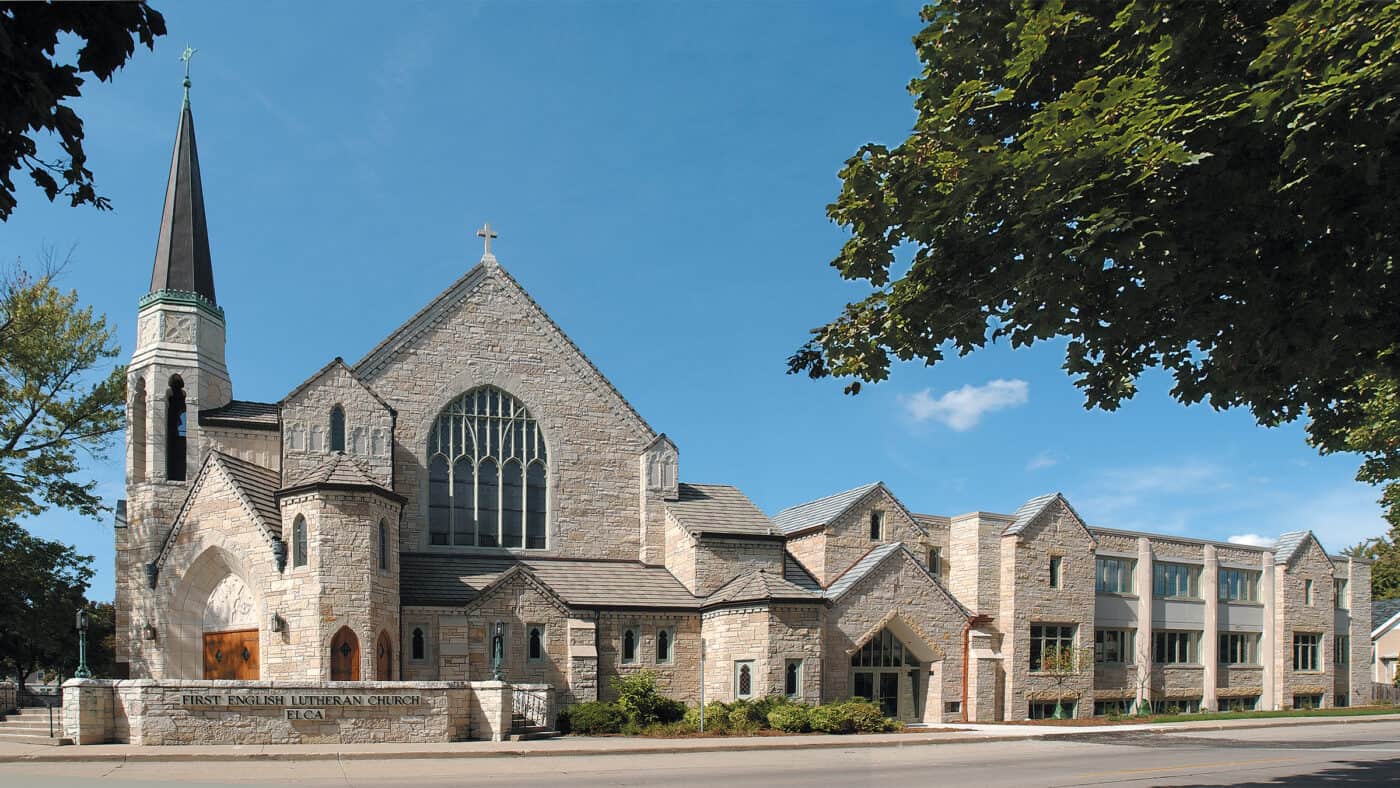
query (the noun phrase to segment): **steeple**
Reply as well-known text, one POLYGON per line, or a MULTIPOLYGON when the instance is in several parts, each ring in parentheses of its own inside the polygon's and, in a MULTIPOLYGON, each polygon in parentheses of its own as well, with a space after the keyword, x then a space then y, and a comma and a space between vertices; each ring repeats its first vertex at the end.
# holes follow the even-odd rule
POLYGON ((212 305, 216 305, 215 292, 193 118, 189 100, 188 62, 194 51, 187 48, 182 58, 186 62, 185 91, 164 204, 151 283, 151 294, 173 290, 196 294, 212 305))

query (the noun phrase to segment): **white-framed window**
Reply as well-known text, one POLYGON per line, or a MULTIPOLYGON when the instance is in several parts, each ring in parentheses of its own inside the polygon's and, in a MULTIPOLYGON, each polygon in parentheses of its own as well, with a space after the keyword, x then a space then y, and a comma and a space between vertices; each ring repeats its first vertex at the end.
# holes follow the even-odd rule
POLYGON ((1334 589, 1335 607, 1338 609, 1350 609, 1350 603, 1348 591, 1349 587, 1349 581, 1345 578, 1334 578, 1334 589))
POLYGON ((1153 564, 1153 595, 1160 598, 1199 598, 1199 577, 1200 567, 1187 564, 1158 562, 1153 564))
POLYGON ((734 662, 734 697, 739 698, 750 698, 754 696, 756 679, 754 664, 754 660, 739 660, 734 662))
POLYGON ((637 662, 638 642, 639 639, 637 627, 629 627, 623 630, 621 638, 620 650, 621 660, 622 664, 633 664, 637 662))
POLYGON ((927 566, 930 573, 936 576, 940 574, 942 565, 940 548, 934 547, 928 549, 927 566))
POLYGON ((1261 573, 1256 571, 1231 568, 1221 568, 1218 574, 1218 599, 1222 601, 1241 601, 1254 602, 1258 601, 1259 594, 1258 590, 1261 573))
POLYGON ((1113 557, 1097 557, 1096 562, 1096 593, 1108 593, 1129 594, 1133 592, 1133 576, 1135 564, 1134 559, 1113 557))
POLYGON ((410 632, 410 642, 409 657, 410 661, 419 662, 426 660, 427 649, 426 638, 427 640, 426 627, 421 625, 415 625, 410 632))
POLYGON ((1096 629, 1094 646, 1095 662, 1103 664, 1127 664, 1131 662, 1132 648, 1135 632, 1131 630, 1119 629, 1096 629))
POLYGON ((1304 605, 1310 607, 1314 606, 1314 581, 1311 579, 1305 579, 1304 584, 1304 605))
POLYGON ((1062 577, 1063 559, 1059 556, 1053 556, 1049 558, 1048 574, 1050 587, 1057 589, 1062 587, 1062 577))
POLYGON ((1334 663, 1339 666, 1349 665, 1349 661, 1350 639, 1348 635, 1334 635, 1334 663))
POLYGON ((1171 665, 1176 664, 1197 665, 1199 632, 1159 630, 1153 632, 1154 661, 1159 664, 1171 665))
POLYGON ((1029 661, 1030 670, 1037 671, 1042 668, 1042 655, 1053 650, 1074 649, 1075 625, 1067 624, 1033 624, 1030 628, 1029 661))
POLYGON ((870 539, 873 541, 880 541, 884 536, 884 526, 885 512, 878 510, 870 512, 870 539))
POLYGON ((1254 633, 1220 633, 1219 638, 1219 649, 1218 660, 1221 664, 1232 665, 1244 665, 1251 666, 1259 664, 1258 644, 1260 636, 1254 633))
POLYGON ((674 647, 675 631, 673 627, 659 628, 656 633, 655 654, 657 664, 672 664, 674 656, 674 647))
POLYGON ((441 545, 545 549, 546 544, 548 460, 543 432, 530 412, 511 395, 491 386, 471 391, 444 407, 428 436, 429 544, 441 545))
POLYGON ((544 624, 527 624, 527 661, 532 662, 544 662, 546 652, 545 629, 544 624))
POLYGON ((307 525, 305 519, 302 515, 297 515, 294 521, 292 529, 292 564, 294 568, 308 565, 308 544, 307 525))
POLYGON ((801 698, 802 689, 803 659, 786 659, 784 669, 784 694, 790 698, 801 698))
POLYGON ((1303 672, 1316 672, 1321 670, 1320 635, 1313 633, 1295 633, 1293 637, 1293 670, 1303 672))

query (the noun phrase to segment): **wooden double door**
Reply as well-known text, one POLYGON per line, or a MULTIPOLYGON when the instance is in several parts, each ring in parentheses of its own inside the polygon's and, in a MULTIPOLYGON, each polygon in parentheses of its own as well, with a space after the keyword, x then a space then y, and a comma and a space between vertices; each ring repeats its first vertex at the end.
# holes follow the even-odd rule
POLYGON ((249 629, 220 632, 203 633, 203 656, 204 678, 212 680, 257 680, 260 676, 259 647, 259 633, 257 629, 249 629))

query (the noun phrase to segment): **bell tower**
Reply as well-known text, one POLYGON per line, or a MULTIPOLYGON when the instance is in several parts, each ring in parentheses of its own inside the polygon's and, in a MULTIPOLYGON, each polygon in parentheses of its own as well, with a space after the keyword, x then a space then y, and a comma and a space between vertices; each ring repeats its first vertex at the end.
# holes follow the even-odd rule
POLYGON ((128 662, 131 677, 150 677, 153 666, 142 657, 142 643, 160 636, 144 623, 155 619, 150 589, 154 584, 154 559, 209 449, 198 426, 199 411, 223 406, 231 400, 231 384, 225 362, 225 318, 216 300, 194 124, 189 97, 189 58, 194 51, 187 49, 183 100, 169 174, 149 291, 138 300, 137 341, 129 366, 126 441, 127 527, 117 530, 117 661, 128 662))

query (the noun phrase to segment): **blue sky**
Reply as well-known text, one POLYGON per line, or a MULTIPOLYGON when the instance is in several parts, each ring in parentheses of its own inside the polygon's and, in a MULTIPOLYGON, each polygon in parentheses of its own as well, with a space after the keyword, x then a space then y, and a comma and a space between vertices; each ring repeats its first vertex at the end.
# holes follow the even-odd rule
MULTIPOLYGON (((496 255, 651 423, 680 445, 682 480, 737 484, 767 512, 881 478, 915 511, 948 514, 977 510, 1008 512, 1033 495, 1061 489, 1092 524, 1218 538, 1312 527, 1333 550, 1383 531, 1375 491, 1352 480, 1354 457, 1320 458, 1304 444, 1301 426, 1259 429, 1247 415, 1172 402, 1163 376, 1149 376, 1136 400, 1115 413, 1089 412, 1063 370, 1059 343, 1018 351, 1000 346, 932 368, 908 364, 857 397, 844 396, 841 383, 785 375, 785 360, 814 327, 866 292, 827 266, 845 237, 823 212, 838 192, 840 164, 863 142, 903 140, 914 116, 905 86, 919 66, 909 39, 918 31, 917 3, 406 3, 177 4, 157 1, 172 31, 107 84, 91 83, 77 106, 86 123, 90 164, 114 212, 49 205, 35 189, 22 189, 18 211, 0 230, 0 253, 33 260, 46 245, 75 252, 63 282, 115 322, 127 356, 134 339, 136 300, 146 292, 180 98, 180 49, 195 45, 193 98, 218 295, 228 319, 228 362, 237 398, 276 401, 335 355, 353 361, 476 262, 482 251, 474 230, 487 220, 499 231, 496 255)), ((72 542, 96 559, 95 598, 111 598, 112 527, 55 511, 27 524, 39 534, 72 542)), ((119 452, 89 466, 110 503, 123 494, 119 452)))

